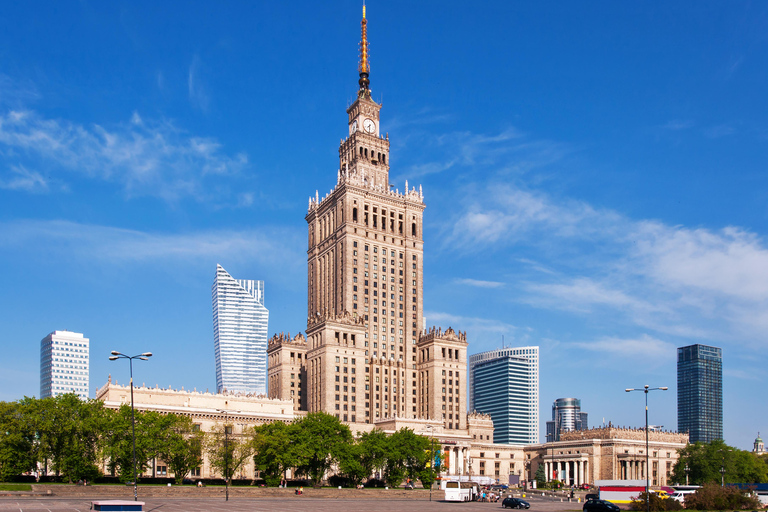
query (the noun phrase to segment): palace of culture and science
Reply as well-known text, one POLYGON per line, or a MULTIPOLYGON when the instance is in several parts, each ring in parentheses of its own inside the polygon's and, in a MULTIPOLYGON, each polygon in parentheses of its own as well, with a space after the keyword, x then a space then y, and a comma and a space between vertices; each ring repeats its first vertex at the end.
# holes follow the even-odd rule
MULTIPOLYGON (((250 427, 274 421, 291 422, 311 412, 327 412, 347 424, 355 434, 376 429, 391 433, 405 427, 432 438, 445 456, 445 476, 482 477, 504 483, 531 479, 540 465, 545 465, 547 479, 555 476, 575 485, 604 478, 639 478, 643 473, 645 432, 610 426, 564 434, 558 442, 543 444, 494 444, 494 425, 490 415, 467 412, 468 359, 466 333, 425 327, 423 296, 424 235, 423 230, 424 197, 420 187, 394 191, 389 182, 390 142, 381 125, 381 106, 371 98, 366 16, 363 8, 357 98, 347 110, 348 135, 340 144, 336 186, 326 195, 310 197, 306 219, 308 227, 306 335, 277 334, 267 341, 268 397, 140 387, 135 389, 136 409, 188 415, 202 430, 210 431, 223 420, 233 423, 233 435, 245 435, 250 427)), ((666 484, 679 449, 687 443, 687 435, 653 432, 651 442, 655 458, 652 485, 666 484)), ((131 389, 110 380, 95 393, 107 408, 118 408, 129 401, 131 389)), ((208 478, 218 473, 206 458, 192 476, 208 478)), ((257 475, 251 460, 241 467, 236 478, 253 478, 257 475)))
POLYGON ((308 310, 306 336, 275 335, 268 343, 268 396, 293 400, 298 410, 327 412, 345 422, 372 424, 386 418, 439 420, 445 430, 467 429, 466 396, 467 343, 465 334, 450 330, 423 330, 423 213, 425 206, 421 189, 392 190, 389 180, 389 138, 383 134, 380 115, 381 105, 371 99, 366 21, 363 15, 360 51, 358 91, 356 101, 348 108, 348 136, 339 146, 339 167, 336 186, 327 196, 310 198, 306 219, 308 226, 308 310))

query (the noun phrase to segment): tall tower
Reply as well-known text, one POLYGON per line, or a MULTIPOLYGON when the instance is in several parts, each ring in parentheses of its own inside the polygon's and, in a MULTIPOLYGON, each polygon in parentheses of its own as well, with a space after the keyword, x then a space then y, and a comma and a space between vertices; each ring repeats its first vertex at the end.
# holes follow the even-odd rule
POLYGON ((691 443, 699 441, 706 443, 718 439, 723 439, 722 394, 722 352, 720 348, 697 344, 678 348, 677 377, 678 401, 678 431, 687 432, 691 443))
POLYGON ((216 277, 212 286, 213 324, 217 392, 227 391, 254 394, 266 394, 268 310, 264 307, 264 282, 253 280, 235 280, 221 265, 217 265, 216 277))
POLYGON ((494 350, 472 355, 469 360, 470 382, 470 410, 491 415, 494 426, 494 443, 533 444, 538 442, 539 410, 539 346, 534 346, 494 350))
POLYGON ((83 400, 88 399, 89 389, 89 339, 82 334, 68 331, 54 331, 41 340, 40 385, 40 398, 53 397, 64 394, 73 393, 83 400))
POLYGON ((424 207, 422 191, 408 188, 407 181, 403 194, 389 184, 389 138, 382 132, 380 113, 382 105, 372 100, 366 14, 363 6, 357 98, 347 110, 348 136, 341 141, 336 185, 326 196, 310 198, 306 220, 308 224, 308 281, 307 364, 308 410, 335 413, 343 421, 371 423, 385 417, 415 417, 417 413, 416 392, 416 345, 423 320, 423 252, 422 219, 424 207))
POLYGON ((555 400, 552 407, 552 421, 546 421, 546 442, 559 441, 561 432, 584 430, 588 430, 588 413, 580 411, 580 400, 575 398, 560 398, 555 400))

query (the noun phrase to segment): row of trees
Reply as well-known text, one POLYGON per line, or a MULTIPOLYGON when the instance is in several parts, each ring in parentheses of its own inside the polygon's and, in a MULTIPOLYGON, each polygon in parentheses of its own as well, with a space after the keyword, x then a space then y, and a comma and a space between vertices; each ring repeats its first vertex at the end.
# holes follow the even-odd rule
MULTIPOLYGON (((130 406, 123 406, 118 410, 105 409, 100 401, 83 401, 72 394, 42 399, 27 398, 14 402, 0 402, 0 480, 6 481, 24 473, 35 471, 41 466, 43 473, 58 475, 71 482, 83 479, 92 480, 101 475, 100 462, 106 459, 110 471, 120 475, 126 480, 132 478, 132 443, 130 406)), ((165 461, 174 473, 184 475, 201 464, 204 436, 195 427, 190 418, 172 414, 164 415, 154 412, 136 413, 136 456, 138 472, 144 471, 152 459, 159 458, 165 461)))
POLYGON ((378 471, 386 484, 393 487, 400 485, 405 479, 420 480, 425 487, 432 485, 436 474, 441 468, 440 457, 434 452, 429 439, 404 428, 390 435, 377 430, 362 434, 355 439, 349 428, 333 416, 322 413, 312 413, 292 424, 278 423, 266 424, 255 428, 252 443, 255 463, 268 485, 276 485, 287 469, 294 468, 299 475, 305 475, 316 485, 330 469, 336 468, 338 475, 344 477, 348 485, 357 485, 378 471))
MULTIPOLYGON (((388 435, 376 430, 354 438, 349 428, 333 416, 323 413, 312 413, 290 425, 280 422, 266 424, 232 436, 231 425, 219 425, 208 433, 200 431, 190 418, 177 415, 135 411, 137 473, 144 473, 153 459, 164 460, 179 484, 192 469, 201 466, 204 453, 219 474, 233 475, 252 459, 268 485, 277 485, 288 468, 318 484, 329 471, 334 470, 350 485, 356 485, 378 471, 389 486, 398 486, 406 477, 431 486, 435 473, 430 460, 439 461, 430 447, 430 440, 407 429, 388 435)), ((42 399, 27 398, 14 402, 0 402, 0 480, 6 481, 41 467, 46 474, 56 474, 71 482, 83 479, 93 480, 101 474, 101 461, 106 461, 109 471, 127 481, 132 479, 133 461, 130 406, 123 406, 117 410, 105 409, 100 401, 82 401, 72 394, 42 399)))
POLYGON ((686 482, 686 474, 691 485, 702 485, 709 482, 720 483, 723 479, 725 483, 763 483, 768 482, 768 456, 761 455, 729 446, 722 440, 717 440, 707 443, 698 442, 687 446, 679 451, 679 458, 673 470, 672 482, 682 483, 686 482), (723 468, 725 472, 723 478, 723 468))

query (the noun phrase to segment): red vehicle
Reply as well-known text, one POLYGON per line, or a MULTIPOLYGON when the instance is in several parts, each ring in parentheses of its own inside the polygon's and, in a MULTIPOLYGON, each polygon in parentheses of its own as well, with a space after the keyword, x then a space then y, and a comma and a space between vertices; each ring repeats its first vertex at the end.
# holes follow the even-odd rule
POLYGON ((584 483, 580 485, 579 488, 584 490, 588 490, 592 487, 589 484, 585 483, 584 483))

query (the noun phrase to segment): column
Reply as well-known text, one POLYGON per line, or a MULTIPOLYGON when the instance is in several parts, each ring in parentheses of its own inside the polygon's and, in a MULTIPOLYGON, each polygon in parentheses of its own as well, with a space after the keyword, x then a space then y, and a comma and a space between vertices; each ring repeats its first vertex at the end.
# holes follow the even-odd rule
POLYGON ((457 465, 457 474, 459 475, 463 475, 464 473, 464 449, 462 448, 457 448, 457 454, 458 458, 457 465))
POLYGON ((565 468, 565 478, 564 476, 565 486, 570 485, 570 462, 566 460, 564 464, 565 468))
POLYGON ((583 461, 580 460, 576 461, 575 474, 576 475, 575 484, 577 486, 581 485, 582 471, 582 462, 583 461))
POLYGON ((450 475, 455 475, 455 454, 454 449, 450 449, 449 454, 449 467, 448 471, 450 475))

